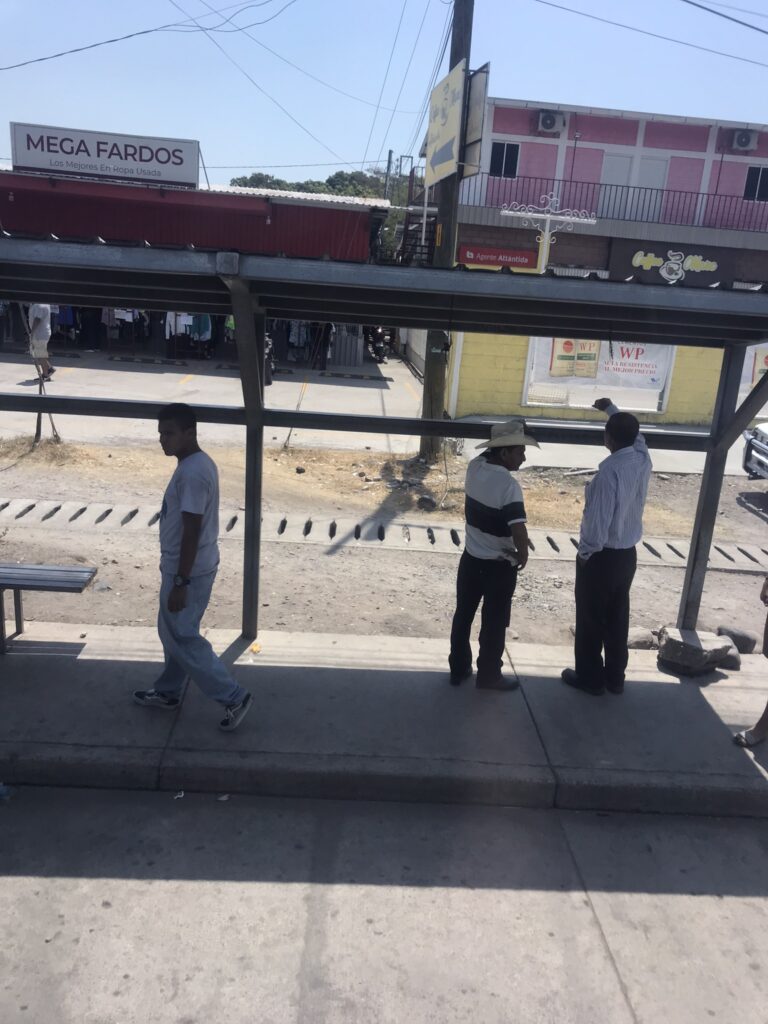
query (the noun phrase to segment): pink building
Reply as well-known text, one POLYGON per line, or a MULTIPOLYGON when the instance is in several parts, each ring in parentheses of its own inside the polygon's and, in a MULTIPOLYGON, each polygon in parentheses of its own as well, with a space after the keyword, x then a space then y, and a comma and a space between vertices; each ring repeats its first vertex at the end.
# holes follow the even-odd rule
POLYGON ((462 222, 492 224, 496 221, 471 216, 471 210, 497 210, 511 202, 536 203, 544 193, 555 192, 563 206, 595 212, 604 232, 607 227, 611 236, 630 237, 640 224, 665 225, 705 230, 706 234, 686 235, 685 241, 707 241, 713 244, 732 244, 719 235, 723 232, 768 232, 768 126, 734 122, 716 122, 691 118, 567 106, 519 100, 488 99, 480 173, 462 182, 462 222))

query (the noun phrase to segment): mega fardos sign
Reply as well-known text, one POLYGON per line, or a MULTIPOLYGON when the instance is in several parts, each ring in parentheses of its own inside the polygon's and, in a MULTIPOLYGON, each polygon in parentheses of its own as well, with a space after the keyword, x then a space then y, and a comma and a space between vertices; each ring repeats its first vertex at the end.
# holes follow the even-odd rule
POLYGON ((162 184, 191 187, 198 186, 199 146, 198 141, 131 136, 17 123, 11 123, 12 162, 15 170, 116 179, 148 184, 162 184))

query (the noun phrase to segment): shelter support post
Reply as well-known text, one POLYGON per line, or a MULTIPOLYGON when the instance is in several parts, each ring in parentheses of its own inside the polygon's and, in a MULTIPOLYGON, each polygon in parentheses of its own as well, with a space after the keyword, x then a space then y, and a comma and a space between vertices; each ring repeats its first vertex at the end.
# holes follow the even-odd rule
POLYGON ((259 599, 264 417, 264 371, 266 318, 262 311, 256 309, 254 299, 246 283, 239 278, 225 279, 231 295, 246 417, 245 490, 242 632, 245 639, 255 639, 257 635, 259 599))
POLYGON ((707 568, 717 516, 728 451, 728 445, 717 443, 734 420, 745 353, 744 346, 730 346, 725 348, 710 435, 710 448, 706 455, 681 601, 678 616, 678 627, 682 629, 696 629, 707 568))

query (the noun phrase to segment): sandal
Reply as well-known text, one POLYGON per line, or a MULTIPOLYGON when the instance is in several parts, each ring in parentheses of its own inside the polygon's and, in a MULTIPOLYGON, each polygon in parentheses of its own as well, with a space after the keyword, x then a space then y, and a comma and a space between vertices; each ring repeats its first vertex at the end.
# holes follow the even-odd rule
POLYGON ((750 749, 756 747, 766 739, 764 737, 754 740, 750 739, 751 734, 751 730, 746 730, 736 733, 733 737, 733 742, 738 746, 746 749, 750 749))

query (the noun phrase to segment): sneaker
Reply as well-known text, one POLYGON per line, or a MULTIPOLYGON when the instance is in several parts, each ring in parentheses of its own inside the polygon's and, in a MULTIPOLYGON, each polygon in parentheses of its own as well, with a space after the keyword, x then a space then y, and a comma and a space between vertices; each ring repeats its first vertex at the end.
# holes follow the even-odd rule
POLYGON ((219 728, 224 731, 232 731, 237 728, 250 709, 252 702, 252 695, 247 692, 242 701, 225 707, 225 718, 220 721, 219 728))
POLYGON ((178 708, 180 704, 180 700, 175 697, 168 696, 154 689, 148 690, 140 690, 134 691, 133 696, 134 701, 138 704, 145 707, 156 707, 170 710, 174 710, 178 708))

